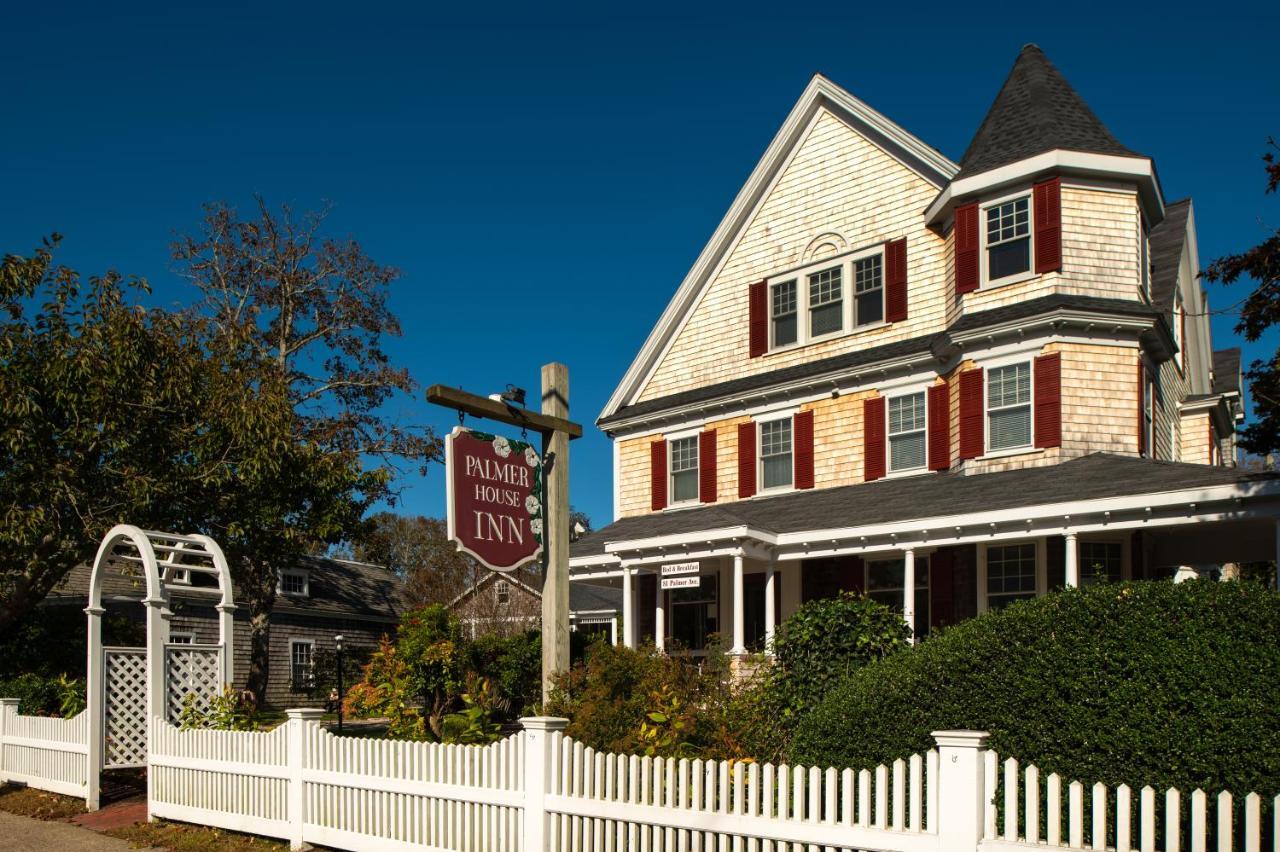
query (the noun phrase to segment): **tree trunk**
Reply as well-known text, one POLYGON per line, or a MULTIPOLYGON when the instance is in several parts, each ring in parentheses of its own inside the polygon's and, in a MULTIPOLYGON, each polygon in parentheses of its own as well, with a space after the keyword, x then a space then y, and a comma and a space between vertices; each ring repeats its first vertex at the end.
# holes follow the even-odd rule
POLYGON ((251 594, 245 602, 248 609, 249 651, 249 668, 246 687, 252 693, 257 704, 261 707, 266 700, 270 666, 270 618, 274 605, 275 595, 273 590, 251 594))

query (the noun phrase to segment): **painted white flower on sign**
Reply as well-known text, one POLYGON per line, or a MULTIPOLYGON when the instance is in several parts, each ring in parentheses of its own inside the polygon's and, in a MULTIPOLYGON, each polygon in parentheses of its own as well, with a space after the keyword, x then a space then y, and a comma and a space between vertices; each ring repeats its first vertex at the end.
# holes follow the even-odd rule
POLYGON ((541 535, 543 530, 543 520, 540 518, 535 518, 530 521, 531 529, 534 535, 541 535))
POLYGON ((532 447, 526 447, 524 454, 525 462, 531 467, 535 467, 538 463, 538 458, 537 454, 532 447))
POLYGON ((500 436, 496 436, 492 443, 496 454, 501 458, 506 458, 510 456, 511 452, 511 448, 507 438, 500 436))
POLYGON ((526 499, 526 511, 530 514, 534 514, 540 509, 540 502, 534 495, 529 495, 526 499))

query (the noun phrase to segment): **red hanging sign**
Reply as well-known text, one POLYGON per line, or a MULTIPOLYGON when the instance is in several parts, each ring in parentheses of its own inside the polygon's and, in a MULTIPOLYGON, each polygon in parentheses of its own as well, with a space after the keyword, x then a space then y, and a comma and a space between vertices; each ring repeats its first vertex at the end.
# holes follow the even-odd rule
POLYGON ((541 556, 544 537, 542 460, 530 444, 487 433, 456 427, 446 439, 447 517, 449 537, 459 549, 494 571, 510 571, 541 556))

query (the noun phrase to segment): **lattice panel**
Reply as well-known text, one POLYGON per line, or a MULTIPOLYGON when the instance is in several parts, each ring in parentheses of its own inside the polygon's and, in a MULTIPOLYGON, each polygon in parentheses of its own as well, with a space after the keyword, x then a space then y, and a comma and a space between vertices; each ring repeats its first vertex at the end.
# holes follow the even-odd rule
POLYGON ((171 723, 178 725, 189 697, 195 710, 202 714, 209 713, 212 699, 220 693, 222 686, 221 680, 220 651, 215 648, 196 648, 178 645, 166 647, 165 683, 166 687, 166 716, 171 723))
POLYGON ((105 738, 104 767, 108 769, 142 766, 146 764, 147 745, 146 694, 146 652, 142 649, 130 650, 105 650, 104 670, 105 674, 105 738))

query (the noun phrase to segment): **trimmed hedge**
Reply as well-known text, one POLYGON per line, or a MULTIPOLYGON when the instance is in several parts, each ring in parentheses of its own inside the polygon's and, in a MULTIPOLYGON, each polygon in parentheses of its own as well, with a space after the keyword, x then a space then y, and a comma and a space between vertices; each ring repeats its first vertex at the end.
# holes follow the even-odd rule
POLYGON ((925 642, 856 671, 800 724, 787 754, 792 763, 863 768, 929 749, 932 730, 965 728, 991 731, 990 745, 1003 756, 1037 764, 1043 777, 1052 772, 1084 782, 1216 791, 1280 793, 1280 596, 1259 584, 1156 581, 1106 585, 1058 592, 967 621, 925 642))

